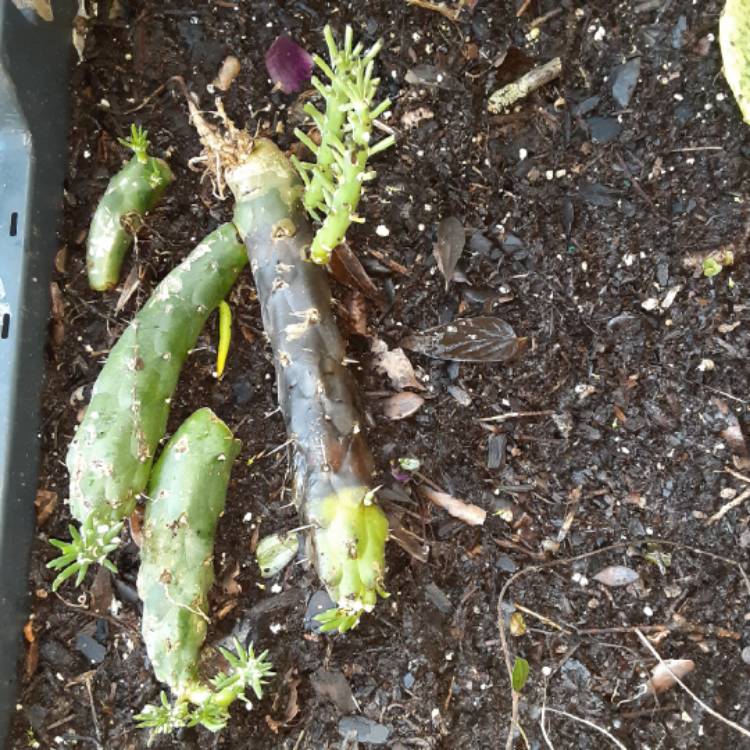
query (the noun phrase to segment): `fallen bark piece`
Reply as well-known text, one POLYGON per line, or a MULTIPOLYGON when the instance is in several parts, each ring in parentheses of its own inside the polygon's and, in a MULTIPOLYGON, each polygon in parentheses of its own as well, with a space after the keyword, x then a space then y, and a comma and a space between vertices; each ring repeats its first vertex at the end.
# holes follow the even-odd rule
POLYGON ((501 112, 518 100, 524 98, 530 93, 545 85, 559 76, 562 70, 561 58, 557 57, 543 65, 533 69, 515 81, 497 90, 488 99, 488 109, 490 113, 497 114, 501 112))
POLYGON ((447 493, 439 491, 424 485, 420 486, 420 493, 429 501, 445 510, 451 515, 457 518, 467 524, 472 526, 483 525, 486 518, 486 511, 475 505, 466 502, 447 493))

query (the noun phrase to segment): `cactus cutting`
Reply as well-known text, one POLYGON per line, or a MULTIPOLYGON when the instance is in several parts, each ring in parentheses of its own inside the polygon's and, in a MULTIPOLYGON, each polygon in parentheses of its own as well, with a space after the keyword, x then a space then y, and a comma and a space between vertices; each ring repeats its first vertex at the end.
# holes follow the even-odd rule
POLYGON ((132 513, 138 496, 146 486, 157 445, 164 435, 171 400, 183 364, 210 314, 226 296, 247 260, 232 224, 225 224, 206 237, 187 258, 162 280, 149 300, 125 330, 111 351, 94 386, 92 398, 68 451, 67 464, 70 476, 69 502, 72 514, 82 527, 70 542, 53 541, 62 554, 48 565, 61 571, 53 583, 54 590, 70 576, 77 575, 77 583, 81 582, 91 564, 102 563, 115 546, 122 521, 132 513))
POLYGON ((320 135, 320 144, 315 143, 304 131, 296 129, 295 134, 316 158, 314 162, 304 162, 292 156, 292 161, 305 185, 303 204, 312 217, 321 223, 311 243, 310 256, 315 263, 327 264, 335 247, 342 242, 351 223, 362 220, 356 215, 363 183, 375 178, 375 172, 366 168, 368 159, 393 145, 395 139, 392 135, 372 144, 372 132, 376 119, 391 106, 388 99, 373 105, 380 79, 373 78, 375 59, 383 44, 377 41, 366 53, 361 43, 354 45, 352 28, 347 26, 342 48, 337 47, 330 26, 325 26, 324 33, 329 55, 330 65, 318 55, 313 57, 315 63, 330 81, 326 85, 313 76, 312 83, 325 102, 325 109, 323 113, 310 102, 303 109, 311 118, 320 135))
POLYGON ((214 579, 213 549, 217 523, 223 510, 232 465, 240 450, 240 445, 226 425, 207 407, 192 414, 173 435, 155 466, 149 482, 147 505, 143 525, 143 540, 137 586, 143 603, 142 634, 157 679, 169 686, 174 696, 173 704, 162 694, 160 704, 148 707, 137 717, 141 726, 150 728, 157 733, 170 731, 181 726, 202 725, 213 732, 222 729, 229 717, 229 707, 236 699, 247 701, 244 692, 250 687, 260 699, 264 680, 273 674, 265 653, 255 657, 252 646, 246 650, 235 640, 235 653, 220 649, 230 668, 206 683, 199 674, 199 662, 209 620, 208 593, 214 579))
POLYGON ((226 171, 225 178, 236 199, 235 222, 248 250, 265 329, 274 352, 279 402, 293 446, 293 496, 304 522, 313 526, 308 536, 310 553, 318 573, 338 607, 335 614, 328 613, 324 629, 345 631, 356 625, 362 612, 372 610, 379 595, 384 596, 384 549, 388 531, 387 520, 375 501, 372 486, 373 462, 365 438, 354 379, 345 366, 345 348, 331 309, 331 293, 325 269, 305 259, 304 249, 312 240, 312 230, 302 210, 299 178, 282 152, 271 142, 261 139, 239 165, 226 171))
POLYGON ((376 502, 372 485, 373 461, 364 436, 364 421, 358 407, 355 381, 345 366, 346 350, 331 309, 331 293, 325 269, 308 258, 314 233, 302 206, 303 185, 297 173, 283 153, 269 139, 252 140, 247 132, 236 129, 217 101, 217 110, 225 125, 221 129, 208 123, 188 97, 190 114, 206 150, 206 164, 220 165, 221 172, 213 176, 218 184, 227 184, 236 200, 234 221, 247 247, 265 329, 274 354, 279 402, 293 447, 293 497, 304 523, 311 527, 307 536, 310 559, 337 606, 322 617, 322 629, 344 632, 358 624, 361 614, 373 609, 379 596, 385 596, 385 546, 389 524, 376 502))
POLYGON ((145 129, 132 125, 129 139, 120 139, 121 144, 133 151, 134 156, 110 181, 93 217, 87 240, 87 268, 89 283, 92 289, 105 292, 118 284, 122 263, 145 214, 156 206, 173 180, 173 175, 165 160, 148 155, 149 143, 145 129))

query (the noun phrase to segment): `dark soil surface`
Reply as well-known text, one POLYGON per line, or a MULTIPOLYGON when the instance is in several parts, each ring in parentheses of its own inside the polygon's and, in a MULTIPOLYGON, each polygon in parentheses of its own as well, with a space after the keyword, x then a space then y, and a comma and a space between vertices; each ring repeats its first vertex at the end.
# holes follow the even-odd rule
MULTIPOLYGON (((389 301, 387 308, 368 307, 368 333, 397 348, 406 335, 462 316, 498 315, 529 341, 526 351, 513 363, 454 364, 409 352, 427 400, 413 417, 389 422, 379 402, 393 387, 373 366, 368 337, 350 335, 350 352, 361 387, 387 505, 430 551, 425 561, 392 542, 388 548, 388 599, 351 634, 331 639, 305 629, 305 608, 319 583, 299 560, 272 581, 261 580, 251 551, 257 536, 299 525, 288 495, 288 458, 285 450, 248 462, 287 440, 275 400, 273 368, 249 271, 231 294, 236 331, 225 378, 213 378, 217 322, 212 318, 187 365, 171 411, 170 432, 198 406, 211 406, 244 440, 218 536, 212 644, 235 632, 271 653, 277 676, 252 712, 235 706, 230 726, 219 736, 196 730, 156 741, 157 748, 350 748, 369 736, 392 748, 504 748, 510 720, 511 692, 498 630, 498 598, 510 576, 544 560, 561 562, 515 579, 500 609, 507 622, 515 604, 524 606, 525 635, 508 636, 510 655, 527 658, 531 671, 520 701, 519 721, 531 747, 545 746, 540 724, 542 705, 583 718, 615 735, 625 748, 750 748, 750 741, 714 718, 680 689, 630 702, 656 662, 631 629, 643 627, 662 656, 696 662, 686 682, 706 704, 733 721, 750 728, 748 580, 723 556, 746 564, 750 542, 747 502, 710 524, 709 517, 748 486, 728 469, 750 473, 742 431, 747 417, 750 328, 747 195, 750 137, 724 81, 717 40, 719 0, 615 3, 533 0, 519 19, 515 2, 480 0, 456 22, 399 0, 207 2, 120 0, 113 19, 105 2, 89 22, 83 60, 73 71, 69 172, 57 265, 58 319, 51 327, 43 425, 42 501, 59 500, 37 533, 29 585, 33 612, 11 747, 145 748, 147 739, 131 718, 159 693, 139 636, 138 552, 128 533, 115 558, 119 571, 50 593, 50 537, 67 538, 65 453, 106 352, 159 279, 231 211, 188 164, 201 149, 170 76, 181 75, 209 109, 214 100, 207 88, 227 53, 239 56, 243 71, 223 99, 232 118, 291 147, 304 99, 271 91, 262 55, 279 33, 289 32, 310 49, 323 50, 321 27, 351 25, 369 42, 382 35, 387 42, 378 62, 399 145, 376 160, 379 179, 372 183, 349 242, 389 301), (156 153, 168 156, 178 181, 144 227, 122 279, 135 268, 141 283, 118 313, 119 291, 101 296, 87 289, 83 242, 96 201, 125 155, 117 141, 135 120, 147 127, 156 153), (388 463, 404 455, 421 459, 423 473, 441 488, 489 511, 484 526, 471 527, 422 502, 411 483, 394 489, 388 463), (489 93, 554 55, 562 57, 563 75, 500 116, 486 111, 489 93), (468 236, 457 274, 447 291, 432 254, 439 220, 457 216, 468 236), (700 273, 703 255, 733 245, 734 265, 709 279, 700 273), (636 571, 636 583, 612 588, 593 579, 610 564, 636 571), (615 99, 634 70, 636 56, 641 67, 632 98, 615 99), (481 418, 512 412, 543 414, 481 423, 481 418), (552 11, 533 35, 529 22, 552 11)), ((615 747, 591 726, 547 712, 546 730, 555 748, 615 747)))

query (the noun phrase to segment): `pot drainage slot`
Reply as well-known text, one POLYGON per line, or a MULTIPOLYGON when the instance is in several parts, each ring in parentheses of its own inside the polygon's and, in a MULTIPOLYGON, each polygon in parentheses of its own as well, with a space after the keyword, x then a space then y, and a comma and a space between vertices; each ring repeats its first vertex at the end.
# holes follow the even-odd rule
POLYGON ((0 339, 4 339, 8 338, 9 334, 10 322, 10 313, 4 313, 0 322, 0 339))
POLYGON ((9 233, 11 237, 15 237, 17 235, 18 223, 18 212, 12 212, 10 218, 10 229, 9 233))

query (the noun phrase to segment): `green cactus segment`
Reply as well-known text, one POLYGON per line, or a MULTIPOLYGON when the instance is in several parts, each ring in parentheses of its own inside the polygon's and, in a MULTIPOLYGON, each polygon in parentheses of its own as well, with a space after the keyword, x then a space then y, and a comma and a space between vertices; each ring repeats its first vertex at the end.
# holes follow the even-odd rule
POLYGON ((134 157, 111 180, 96 210, 89 231, 87 242, 87 268, 89 283, 92 289, 99 291, 109 290, 118 284, 121 266, 143 216, 157 205, 174 177, 165 160, 147 155, 148 142, 146 132, 133 126, 130 139, 119 141, 134 152, 134 157))
POLYGON ((196 412, 183 423, 166 446, 151 475, 147 493, 148 501, 144 517, 140 567, 137 584, 143 604, 142 632, 144 640, 156 677, 179 695, 184 695, 187 684, 196 681, 198 657, 205 638, 208 619, 208 592, 214 580, 213 548, 216 525, 224 507, 231 466, 240 449, 227 426, 207 407, 196 412))
POLYGON ((279 401, 294 448, 294 498, 304 523, 314 526, 309 534, 311 559, 330 594, 347 617, 371 610, 382 591, 385 571, 384 550, 388 523, 369 491, 374 463, 364 438, 364 422, 357 405, 355 382, 345 366, 345 348, 332 313, 331 294, 325 269, 305 259, 305 248, 311 243, 312 231, 299 200, 299 179, 286 158, 272 142, 260 140, 241 166, 226 173, 226 181, 236 197, 235 222, 247 246, 265 327, 275 358, 279 401))
POLYGON ((330 28, 326 26, 324 33, 329 53, 330 65, 319 57, 313 59, 330 81, 326 85, 314 77, 312 83, 325 101, 325 112, 321 113, 309 102, 304 108, 320 132, 320 145, 316 144, 300 130, 294 131, 297 136, 315 155, 315 163, 302 162, 296 158, 292 160, 305 185, 304 206, 314 219, 324 218, 311 244, 310 255, 315 263, 328 264, 333 249, 343 240, 350 223, 359 220, 356 214, 363 182, 374 178, 375 173, 366 171, 367 159, 394 144, 392 135, 371 146, 373 123, 391 105, 389 100, 372 105, 380 80, 373 77, 374 61, 383 43, 378 42, 364 54, 362 44, 353 45, 353 33, 351 27, 346 28, 343 48, 337 47, 330 28))
POLYGON ((719 23, 719 38, 722 55, 724 74, 734 95, 745 122, 750 125, 750 0, 727 0, 724 10, 719 23))
POLYGON ((230 667, 207 683, 202 681, 198 667, 209 620, 208 593, 214 580, 213 551, 217 522, 223 511, 232 464, 242 447, 227 426, 207 407, 192 414, 170 439, 154 469, 149 484, 137 587, 143 603, 142 635, 156 678, 169 686, 176 699, 172 705, 163 694, 159 705, 147 707, 137 718, 141 727, 149 727, 157 733, 169 732, 179 727, 201 725, 212 731, 221 730, 229 719, 229 708, 235 700, 249 700, 244 693, 250 688, 260 699, 263 684, 273 673, 264 653, 256 657, 251 645, 247 651, 235 640, 235 652, 219 649, 230 667))
MULTIPOLYGON (((164 278, 112 349, 94 386, 91 401, 68 451, 67 464, 70 475, 70 503, 72 515, 83 525, 81 537, 87 544, 70 543, 77 547, 82 557, 71 562, 77 570, 61 573, 55 586, 78 570, 84 562, 99 561, 107 535, 121 521, 133 512, 138 494, 146 487, 157 445, 164 435, 172 396, 183 364, 211 312, 228 293, 247 260, 244 248, 237 240, 236 230, 232 224, 225 224, 205 238, 185 260, 164 278)), ((61 550, 68 558, 76 549, 61 550)))

